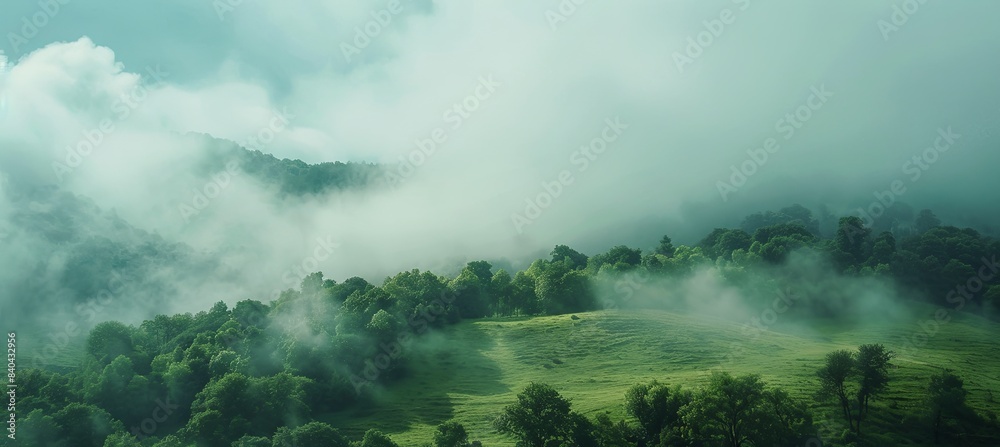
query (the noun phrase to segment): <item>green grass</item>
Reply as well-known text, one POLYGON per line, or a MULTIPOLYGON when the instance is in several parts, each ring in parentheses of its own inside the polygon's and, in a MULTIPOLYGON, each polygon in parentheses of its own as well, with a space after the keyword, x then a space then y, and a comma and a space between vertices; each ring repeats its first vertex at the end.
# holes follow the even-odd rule
MULTIPOLYGON (((798 398, 807 399, 819 420, 834 407, 816 403, 812 397, 818 385, 814 375, 827 353, 837 349, 854 349, 862 343, 880 343, 897 350, 900 337, 918 331, 917 320, 892 322, 878 321, 865 325, 810 321, 808 326, 790 326, 792 318, 785 315, 772 330, 750 338, 740 329, 743 324, 700 316, 648 310, 644 311, 601 311, 571 315, 470 321, 427 335, 413 349, 411 375, 379 388, 377 402, 367 408, 329 415, 325 419, 356 437, 369 428, 379 428, 405 447, 431 441, 435 426, 450 419, 464 424, 472 440, 481 440, 486 446, 514 446, 513 440, 495 432, 489 424, 502 408, 515 400, 515 396, 529 381, 548 383, 572 401, 575 410, 590 416, 609 410, 615 419, 624 418, 623 397, 628 386, 653 379, 690 388, 703 384, 712 370, 760 374, 770 385, 782 387, 798 398), (741 343, 744 350, 726 360, 735 343, 741 343)), ((947 366, 964 378, 971 406, 981 413, 1000 411, 991 393, 1000 394, 1000 357, 994 337, 1000 332, 1000 325, 971 315, 953 314, 953 318, 915 354, 895 359, 890 390, 877 404, 866 431, 874 436, 878 445, 923 445, 926 426, 904 415, 921 411, 921 400, 930 375, 947 366), (906 435, 880 435, 888 430, 906 435)))

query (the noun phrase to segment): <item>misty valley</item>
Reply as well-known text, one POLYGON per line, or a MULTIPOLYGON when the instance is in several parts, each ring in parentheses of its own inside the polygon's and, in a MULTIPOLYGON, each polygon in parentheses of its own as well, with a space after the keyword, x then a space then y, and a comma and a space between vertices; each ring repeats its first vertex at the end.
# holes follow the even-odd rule
POLYGON ((1000 447, 1000 209, 996 205, 1000 141, 996 3, 909 1, 828 3, 730 0, 616 3, 580 0, 477 2, 438 0, 139 2, 36 0, 0 5, 0 160, 0 331, 8 339, 2 447, 1000 447))

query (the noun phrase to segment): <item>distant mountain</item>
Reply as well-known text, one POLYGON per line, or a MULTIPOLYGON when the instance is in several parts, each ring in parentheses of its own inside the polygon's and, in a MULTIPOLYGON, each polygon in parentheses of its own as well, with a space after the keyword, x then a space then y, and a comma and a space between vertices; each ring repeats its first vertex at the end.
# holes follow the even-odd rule
POLYGON ((316 164, 309 164, 297 159, 281 159, 258 150, 245 148, 226 140, 216 139, 207 135, 202 135, 206 138, 214 140, 219 144, 206 145, 217 150, 207 158, 205 174, 221 171, 230 161, 236 161, 242 170, 264 183, 274 186, 279 194, 286 195, 317 195, 336 190, 346 190, 370 187, 381 181, 385 166, 374 163, 340 162, 327 162, 316 164))

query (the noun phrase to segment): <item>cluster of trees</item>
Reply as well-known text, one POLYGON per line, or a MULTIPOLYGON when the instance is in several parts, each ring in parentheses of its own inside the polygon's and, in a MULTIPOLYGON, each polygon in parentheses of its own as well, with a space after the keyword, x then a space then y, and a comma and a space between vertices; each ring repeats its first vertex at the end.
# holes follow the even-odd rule
POLYGON ((362 189, 382 180, 386 167, 375 163, 353 162, 327 162, 310 164, 298 159, 280 159, 268 153, 263 152, 252 144, 244 147, 230 141, 203 134, 193 133, 187 135, 193 139, 192 144, 201 144, 206 150, 204 157, 195 167, 195 173, 209 179, 212 175, 227 170, 228 164, 235 161, 240 172, 248 174, 265 185, 269 185, 282 196, 299 196, 316 195, 339 190, 362 189))
POLYGON ((796 205, 776 212, 758 213, 747 217, 739 229, 716 229, 696 245, 707 258, 729 266, 780 265, 796 250, 812 252, 829 261, 832 271, 851 276, 879 276, 889 279, 938 305, 954 306, 958 302, 960 310, 967 304, 976 304, 975 309, 994 310, 1000 295, 1000 285, 990 283, 997 275, 996 253, 1000 253, 1000 241, 985 236, 973 229, 944 226, 930 210, 919 211, 913 224, 902 225, 897 218, 889 229, 877 233, 858 216, 841 217, 829 234, 821 234, 819 223, 806 208, 796 205), (963 287, 961 301, 949 294, 959 287, 963 287), (972 284, 966 292, 965 284, 972 284), (980 275, 985 266, 986 275, 980 275))
POLYGON ((245 172, 267 183, 276 185, 282 194, 295 196, 318 195, 329 191, 362 188, 371 184, 379 179, 383 173, 384 167, 373 163, 359 163, 327 162, 315 164, 309 164, 297 159, 278 159, 271 155, 255 150, 239 149, 240 168, 245 172))
MULTIPOLYGON (((546 384, 531 383, 517 395, 517 401, 504 409, 494 422, 495 429, 516 438, 518 447, 692 447, 725 446, 729 447, 825 445, 818 426, 805 402, 793 398, 782 389, 770 387, 756 374, 734 376, 724 372, 714 372, 704 386, 693 391, 656 382, 635 385, 626 392, 624 408, 629 420, 613 421, 606 412, 591 420, 572 410, 571 402, 546 384)), ((880 344, 866 344, 853 351, 840 350, 827 355, 825 363, 817 372, 819 380, 817 397, 836 403, 850 429, 835 440, 848 445, 864 445, 861 424, 872 410, 872 403, 888 391, 892 353, 880 344)), ((916 417, 921 427, 920 432, 935 443, 945 442, 949 445, 994 445, 999 439, 996 421, 986 421, 967 406, 963 380, 949 370, 944 370, 930 377, 925 396, 925 410, 916 417)))
POLYGON ((516 403, 506 407, 494 422, 497 431, 516 437, 518 447, 608 447, 641 446, 686 447, 720 445, 736 447, 751 445, 770 445, 783 446, 802 445, 815 434, 811 417, 804 404, 793 399, 783 390, 768 387, 757 375, 732 376, 728 373, 712 373, 708 384, 695 391, 683 390, 679 385, 672 387, 656 382, 635 385, 627 391, 624 404, 626 412, 633 421, 613 422, 608 413, 599 414, 593 421, 573 411, 569 401, 548 385, 531 383, 518 395, 516 403))

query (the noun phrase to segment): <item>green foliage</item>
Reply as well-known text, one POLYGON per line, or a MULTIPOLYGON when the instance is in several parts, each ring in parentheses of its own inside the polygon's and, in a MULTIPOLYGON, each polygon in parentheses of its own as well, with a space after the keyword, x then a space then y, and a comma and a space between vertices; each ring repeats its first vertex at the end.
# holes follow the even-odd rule
POLYGON ((97 366, 102 368, 110 363, 119 356, 132 356, 136 354, 132 338, 134 329, 114 320, 98 324, 90 333, 87 340, 86 353, 95 361, 97 366))
POLYGON ((602 267, 607 266, 612 269, 620 272, 630 270, 640 265, 642 258, 642 254, 640 249, 632 249, 624 245, 620 245, 612 248, 606 253, 596 255, 590 258, 588 262, 588 269, 592 272, 600 271, 602 267))
POLYGON ((267 445, 271 447, 304 446, 345 447, 349 447, 350 443, 340 432, 329 425, 321 422, 311 422, 304 425, 291 429, 284 427, 280 427, 274 435, 272 442, 267 445))
POLYGON ((668 257, 668 258, 673 256, 675 248, 670 237, 664 234, 653 253, 661 255, 668 257))
POLYGON ((588 261, 588 257, 585 255, 564 245, 557 245, 550 254, 552 262, 566 262, 570 269, 581 269, 586 268, 588 261))
POLYGON ((820 383, 819 397, 839 403, 843 415, 856 436, 861 437, 861 423, 867 419, 870 412, 870 403, 888 390, 890 361, 895 355, 880 344, 863 344, 855 352, 840 350, 828 354, 824 365, 818 372, 820 383))
POLYGON ((517 395, 517 402, 504 408, 500 415, 494 422, 494 426, 499 432, 517 437, 519 447, 544 447, 572 440, 571 425, 571 403, 548 385, 531 383, 517 395))
POLYGON ((461 424, 454 422, 447 422, 440 425, 436 428, 436 432, 434 436, 434 447, 468 447, 468 435, 465 429, 461 424))
POLYGON ((753 375, 734 377, 726 373, 713 373, 707 386, 695 394, 691 403, 682 409, 681 416, 686 426, 693 430, 687 433, 692 438, 702 438, 714 444, 739 447, 745 444, 760 445, 765 435, 763 431, 766 419, 764 385, 759 376, 753 375))
POLYGON ((966 405, 966 398, 968 394, 964 387, 964 381, 950 370, 946 369, 935 375, 931 376, 928 387, 927 406, 933 429, 933 438, 936 443, 941 439, 949 421, 967 418, 973 413, 966 405))
POLYGON ((372 429, 365 432, 359 447, 399 447, 396 443, 391 440, 388 436, 377 430, 372 429))
POLYGON ((219 160, 227 160, 234 156, 239 160, 241 170, 268 184, 276 185, 281 193, 294 196, 317 195, 333 190, 343 190, 360 188, 371 184, 382 176, 383 168, 377 164, 332 162, 313 164, 308 164, 300 160, 278 159, 272 155, 263 153, 258 150, 245 150, 241 148, 233 148, 219 160))
POLYGON ((52 421, 61 428, 59 438, 71 447, 101 447, 108 436, 116 432, 124 432, 124 426, 121 422, 116 420, 104 410, 95 406, 77 403, 72 403, 57 412, 52 417, 52 421))
POLYGON ((661 433, 679 431, 682 427, 680 413, 681 408, 691 403, 693 396, 691 392, 682 391, 679 384, 672 389, 653 380, 650 384, 638 384, 632 387, 626 392, 625 401, 625 409, 627 413, 638 421, 643 433, 643 437, 648 445, 660 445, 661 433))
MULTIPOLYGON (((703 267, 719 269, 725 285, 753 289, 773 286, 756 280, 754 267, 763 262, 781 266, 795 250, 828 256, 843 274, 894 277, 939 302, 978 273, 987 256, 1000 250, 1000 244, 972 230, 933 224, 911 237, 884 230, 875 237, 859 218, 842 218, 834 239, 819 240, 809 211, 795 208, 747 219, 754 236, 744 229, 716 229, 697 246, 674 245, 666 235, 650 254, 621 245, 590 258, 562 244, 524 271, 509 272, 484 261, 469 262, 453 279, 415 270, 401 272, 376 286, 359 277, 338 283, 317 272, 305 276, 298 290, 286 290, 270 305, 246 299, 230 309, 222 301, 197 314, 159 315, 134 327, 111 321, 95 326, 87 338, 81 369, 62 374, 26 369, 18 375, 22 386, 33 391, 22 397, 21 435, 41 445, 133 445, 125 430, 149 416, 153 401, 165 398, 179 407, 156 430, 163 446, 262 444, 308 441, 330 443, 332 426, 306 423, 314 415, 354 409, 370 397, 366 387, 358 395, 351 375, 361 371, 379 354, 394 355, 391 366, 378 371, 385 386, 409 373, 423 360, 393 346, 401 335, 419 336, 431 327, 440 328, 464 318, 581 312, 597 308, 598 290, 613 290, 618 299, 642 286, 635 278, 680 279, 703 267), (77 417, 97 421, 87 427, 73 422, 77 417)), ((506 434, 565 445, 691 445, 701 442, 731 442, 732 414, 740 414, 742 438, 758 443, 783 445, 799 439, 812 422, 803 405, 781 390, 767 389, 758 377, 718 377, 696 393, 653 383, 632 387, 626 395, 625 410, 639 425, 613 421, 607 414, 591 420, 571 411, 565 398, 529 387, 522 395, 547 410, 505 413, 497 422, 506 434), (734 395, 751 405, 736 410, 723 404, 734 395), (548 424, 532 425, 517 414, 543 418, 548 424)), ((857 352, 834 351, 819 371, 821 398, 840 407, 857 441, 863 420, 883 424, 882 414, 869 418, 869 404, 887 393, 892 353, 880 345, 862 345, 857 352)), ((931 379, 927 407, 936 432, 944 436, 989 429, 990 425, 966 408, 962 379, 942 374, 931 379)), ((439 441, 451 446, 468 444, 463 426, 443 424, 439 441)), ((982 309, 991 309, 1000 294, 1000 286, 983 284, 982 309)), ((373 446, 390 440, 376 433, 366 437, 373 446)), ((113 246, 94 241, 91 248, 112 250, 113 246)), ((107 262, 121 261, 110 253, 107 262)))

